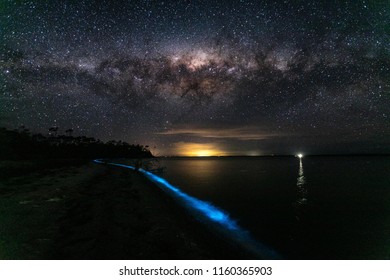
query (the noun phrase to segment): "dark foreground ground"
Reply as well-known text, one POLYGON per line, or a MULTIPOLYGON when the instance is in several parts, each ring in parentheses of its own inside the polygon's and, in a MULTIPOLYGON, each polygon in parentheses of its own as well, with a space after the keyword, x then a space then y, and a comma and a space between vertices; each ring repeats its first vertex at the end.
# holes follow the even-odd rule
POLYGON ((65 161, 65 163, 39 161, 41 162, 1 162, 0 168, 3 172, 0 178, 0 259, 247 259, 251 257, 228 242, 220 238, 191 217, 155 186, 140 175, 130 170, 90 163, 65 161))

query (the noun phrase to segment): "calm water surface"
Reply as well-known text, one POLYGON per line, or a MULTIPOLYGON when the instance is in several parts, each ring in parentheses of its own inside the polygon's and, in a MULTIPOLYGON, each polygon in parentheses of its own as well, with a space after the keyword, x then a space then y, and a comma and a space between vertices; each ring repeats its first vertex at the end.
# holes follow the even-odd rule
POLYGON ((390 158, 384 157, 306 157, 301 160, 295 158, 285 157, 257 158, 199 158, 167 159, 161 160, 161 164, 166 167, 166 171, 162 176, 174 185, 179 187, 187 193, 203 200, 209 201, 228 212, 244 228, 250 231, 255 238, 280 252, 285 258, 306 259, 390 259, 390 158))

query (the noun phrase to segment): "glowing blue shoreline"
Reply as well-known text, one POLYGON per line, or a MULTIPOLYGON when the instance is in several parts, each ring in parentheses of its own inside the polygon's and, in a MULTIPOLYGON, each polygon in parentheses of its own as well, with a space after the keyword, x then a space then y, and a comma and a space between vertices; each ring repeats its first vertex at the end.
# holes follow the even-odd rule
MULTIPOLYGON (((137 170, 151 181, 155 183, 161 188, 166 191, 176 199, 184 206, 199 218, 220 226, 226 235, 226 234, 242 245, 248 250, 263 258, 270 259, 279 259, 280 257, 278 254, 261 244, 260 244, 251 238, 248 232, 239 227, 235 221, 231 219, 227 213, 212 204, 193 197, 180 190, 180 189, 172 185, 166 180, 152 173, 142 169, 137 170)), ((97 159, 96 158, 95 163, 112 165, 129 169, 136 170, 133 166, 115 163, 110 163, 97 159)))

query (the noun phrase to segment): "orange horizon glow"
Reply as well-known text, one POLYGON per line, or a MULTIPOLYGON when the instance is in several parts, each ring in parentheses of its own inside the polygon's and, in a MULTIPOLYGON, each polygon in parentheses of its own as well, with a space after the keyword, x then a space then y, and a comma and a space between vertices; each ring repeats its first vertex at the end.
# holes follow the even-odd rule
POLYGON ((176 143, 175 148, 176 152, 179 156, 198 157, 224 156, 228 154, 214 144, 193 143, 189 143, 179 142, 181 143, 176 143))

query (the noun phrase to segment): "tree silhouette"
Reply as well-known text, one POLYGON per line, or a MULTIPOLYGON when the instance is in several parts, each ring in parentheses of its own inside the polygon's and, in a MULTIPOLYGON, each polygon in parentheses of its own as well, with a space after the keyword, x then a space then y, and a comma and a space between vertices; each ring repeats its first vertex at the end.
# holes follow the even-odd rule
POLYGON ((0 159, 59 159, 63 158, 70 159, 116 158, 140 158, 153 157, 147 146, 137 145, 132 145, 125 142, 112 140, 106 143, 92 137, 82 136, 74 137, 69 134, 73 131, 69 129, 65 132, 69 135, 57 135, 58 127, 53 127, 49 129, 49 136, 45 136, 41 134, 32 134, 25 127, 14 130, 8 130, 4 128, 0 128, 0 159))
POLYGON ((65 132, 67 136, 71 137, 73 132, 73 129, 69 128, 71 129, 67 129, 65 132))
POLYGON ((53 127, 49 128, 49 135, 52 136, 57 136, 58 128, 56 125, 55 127, 53 127))

